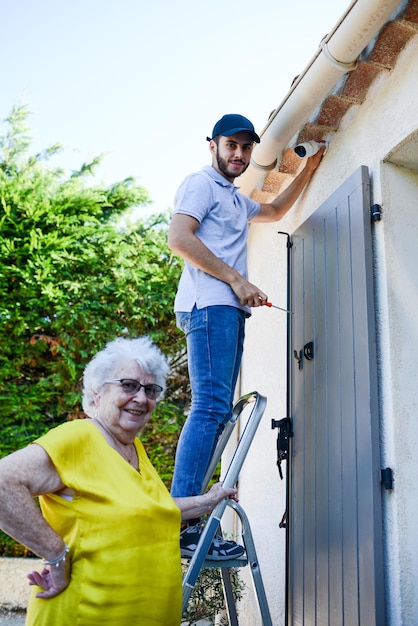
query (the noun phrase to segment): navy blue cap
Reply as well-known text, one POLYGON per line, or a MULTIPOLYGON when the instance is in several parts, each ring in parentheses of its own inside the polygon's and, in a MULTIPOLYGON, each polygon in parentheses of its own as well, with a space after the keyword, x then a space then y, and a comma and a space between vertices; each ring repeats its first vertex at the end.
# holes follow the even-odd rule
POLYGON ((208 141, 219 135, 228 137, 243 131, 250 133, 254 142, 260 143, 260 138, 255 132, 253 124, 244 116, 237 114, 225 114, 214 126, 212 134, 212 138, 207 137, 208 141))

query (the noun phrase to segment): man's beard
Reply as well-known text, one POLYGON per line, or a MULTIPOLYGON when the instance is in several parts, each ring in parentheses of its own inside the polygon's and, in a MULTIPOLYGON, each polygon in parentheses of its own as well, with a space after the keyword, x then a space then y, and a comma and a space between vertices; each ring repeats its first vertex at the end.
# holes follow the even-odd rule
MULTIPOLYGON (((230 172, 228 170, 228 162, 224 159, 217 153, 216 156, 218 168, 221 173, 227 178, 235 178, 236 176, 230 172)), ((246 164, 244 168, 240 174, 241 175, 245 172, 249 165, 249 163, 246 164)))

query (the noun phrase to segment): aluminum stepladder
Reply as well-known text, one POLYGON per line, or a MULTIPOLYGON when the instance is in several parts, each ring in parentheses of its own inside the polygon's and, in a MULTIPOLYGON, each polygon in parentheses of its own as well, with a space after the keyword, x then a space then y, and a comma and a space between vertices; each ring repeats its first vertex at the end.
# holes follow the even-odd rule
MULTIPOLYGON (((241 506, 233 500, 226 499, 219 503, 209 517, 204 528, 196 550, 183 577, 183 614, 186 610, 189 600, 199 574, 202 568, 219 568, 221 574, 226 607, 230 626, 239 626, 230 573, 230 568, 250 567, 253 582, 263 626, 272 626, 271 618, 248 517, 241 506), (206 557, 211 544, 219 529, 219 524, 227 506, 232 507, 241 522, 241 534, 246 554, 239 558, 222 561, 207 560, 206 557)), ((224 487, 229 488, 234 487, 241 469, 266 406, 266 398, 256 392, 252 392, 241 397, 234 406, 232 417, 226 425, 218 443, 205 477, 202 492, 206 491, 209 482, 213 475, 230 436, 240 416, 248 404, 254 403, 250 414, 224 478, 223 483, 224 487)))

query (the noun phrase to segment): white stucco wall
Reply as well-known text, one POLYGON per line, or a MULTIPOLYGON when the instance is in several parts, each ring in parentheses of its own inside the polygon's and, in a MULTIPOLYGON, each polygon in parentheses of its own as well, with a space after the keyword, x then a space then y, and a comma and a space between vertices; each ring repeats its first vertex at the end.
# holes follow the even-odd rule
MULTIPOLYGON (((256 390, 267 397, 267 407, 240 476, 239 485, 240 502, 249 516, 271 611, 279 625, 284 623, 284 586, 282 582, 285 569, 285 530, 278 527, 285 509, 285 478, 281 482, 276 464, 277 457, 276 448, 277 430, 271 430, 271 420, 286 417, 286 313, 270 308, 257 309, 247 323, 247 332, 251 339, 246 346, 246 355, 241 374, 241 393, 256 390)), ((252 280, 255 284, 263 285, 265 276, 276 276, 275 284, 269 290, 271 301, 279 306, 286 307, 286 237, 277 233, 278 228, 262 230, 257 255, 258 263, 253 265, 252 280), (277 267, 283 268, 278 274, 277 267)), ((244 623, 255 625, 259 623, 259 616, 251 585, 251 578, 248 571, 244 570, 246 576, 247 588, 244 623)))
MULTIPOLYGON (((382 332, 380 356, 380 367, 384 376, 381 387, 381 417, 382 467, 393 467, 396 486, 392 492, 386 492, 384 500, 387 567, 386 589, 393 624, 418 624, 418 596, 416 585, 418 578, 418 484, 415 476, 418 438, 417 376, 418 332, 417 316, 418 308, 418 221, 417 217, 418 199, 418 172, 388 164, 382 168, 383 195, 385 199, 384 232, 380 237, 380 247, 386 280, 381 289, 382 314, 378 324, 382 332)), ((381 274, 377 279, 382 282, 381 274)))
MULTIPOLYGON (((250 279, 268 294, 271 301, 280 306, 286 306, 286 238, 277 234, 278 230, 291 233, 362 164, 368 166, 372 183, 372 202, 383 205, 383 219, 374 227, 381 411, 382 467, 391 466, 395 473, 395 489, 383 494, 384 510, 386 597, 388 625, 418 624, 418 593, 416 585, 418 578, 418 485, 415 460, 418 441, 418 420, 416 399, 418 351, 418 174, 382 162, 397 146, 418 129, 418 37, 415 37, 401 55, 392 73, 383 72, 371 86, 365 103, 350 109, 333 139, 319 170, 299 202, 280 223, 251 226, 249 244, 249 263, 250 279)), ((285 313, 264 307, 256 310, 248 322, 241 381, 241 393, 257 390, 269 399, 264 419, 240 476, 240 499, 250 519, 274 625, 284 625, 285 553, 285 531, 278 528, 285 506, 285 481, 280 481, 276 465, 276 431, 271 431, 271 418, 279 419, 286 414, 285 396, 286 356, 285 313)), ((261 625, 247 573, 244 569, 248 590, 240 611, 240 625, 251 626, 261 625)))

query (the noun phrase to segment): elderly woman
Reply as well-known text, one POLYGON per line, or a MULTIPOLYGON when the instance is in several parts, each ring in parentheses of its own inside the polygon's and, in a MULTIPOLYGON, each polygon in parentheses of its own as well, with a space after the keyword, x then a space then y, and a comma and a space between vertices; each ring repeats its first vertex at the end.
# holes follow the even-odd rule
POLYGON ((235 489, 223 489, 219 482, 202 496, 172 499, 150 462, 137 435, 147 424, 159 398, 163 396, 168 368, 166 359, 148 337, 133 339, 120 338, 111 342, 91 360, 84 372, 83 407, 89 418, 65 423, 53 429, 30 445, 0 460, 0 528, 44 559, 41 571, 33 571, 28 577, 33 588, 27 613, 26 625, 47 626, 136 626, 179 626, 181 619, 181 578, 179 532, 181 519, 195 518, 209 512, 225 497, 235 498, 235 489), (34 500, 39 495, 41 511, 34 500))

